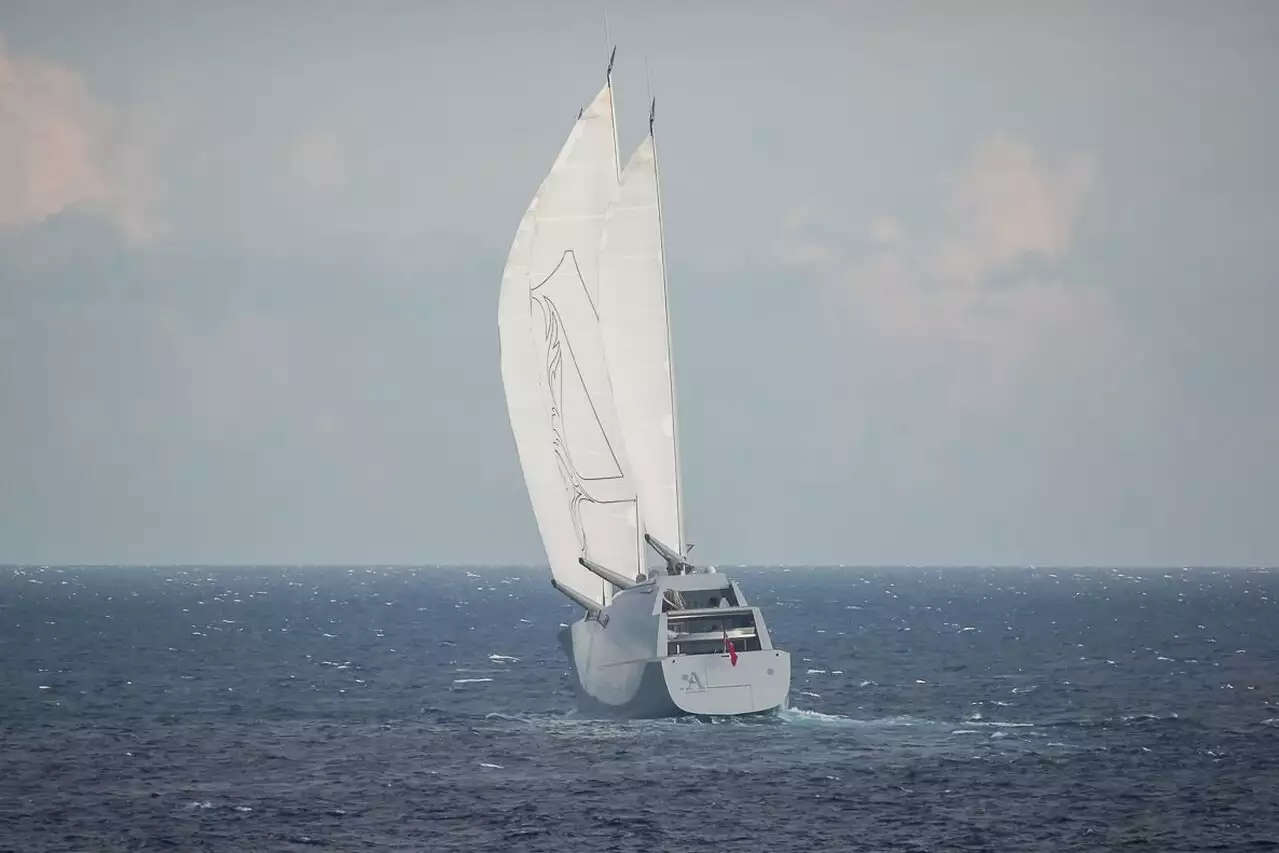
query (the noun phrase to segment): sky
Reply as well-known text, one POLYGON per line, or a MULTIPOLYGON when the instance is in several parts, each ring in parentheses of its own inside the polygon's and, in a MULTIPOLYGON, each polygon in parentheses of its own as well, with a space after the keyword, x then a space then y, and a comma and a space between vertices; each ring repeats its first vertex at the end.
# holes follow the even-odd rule
POLYGON ((0 0, 0 563, 537 563, 545 561, 509 430, 498 365, 496 297, 513 231, 576 116, 602 83, 609 35, 619 49, 614 78, 624 159, 645 130, 648 70, 657 111, 687 521, 699 560, 729 564, 1257 565, 1279 563, 1279 335, 1279 166, 1279 5, 1264 0, 1080 2, 608 3, 574 2, 120 2, 79 4, 0 0))

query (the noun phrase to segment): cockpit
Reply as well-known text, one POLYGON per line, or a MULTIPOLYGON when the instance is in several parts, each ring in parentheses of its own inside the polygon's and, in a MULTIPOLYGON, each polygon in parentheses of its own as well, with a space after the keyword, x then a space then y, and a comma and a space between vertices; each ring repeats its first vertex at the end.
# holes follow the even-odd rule
POLYGON ((756 611, 740 599, 736 586, 730 583, 724 583, 680 589, 669 586, 663 590, 661 611, 664 615, 668 655, 722 654, 727 650, 726 640, 730 640, 737 652, 761 650, 761 640, 755 623, 756 611))
POLYGON ((662 612, 693 610, 732 608, 742 606, 742 602, 738 602, 736 593, 732 585, 719 588, 682 590, 667 588, 663 591, 662 612))
POLYGON ((731 640, 736 651, 741 652, 761 650, 761 642, 756 629, 754 609, 741 608, 732 610, 708 609, 667 614, 667 655, 706 654, 721 654, 727 652, 726 640, 731 640))

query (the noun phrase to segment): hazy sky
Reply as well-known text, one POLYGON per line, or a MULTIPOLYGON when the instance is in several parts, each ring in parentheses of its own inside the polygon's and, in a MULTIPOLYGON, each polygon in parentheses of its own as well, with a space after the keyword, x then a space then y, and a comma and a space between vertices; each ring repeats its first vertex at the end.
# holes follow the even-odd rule
MULTIPOLYGON (((1279 204, 1279 4, 1270 1, 694 3, 609 4, 623 158, 639 140, 647 110, 643 58, 648 57, 658 116, 688 520, 700 559, 719 562, 1199 564, 1279 562, 1279 204)), ((581 2, 0 2, 0 562, 539 562, 544 560, 510 434, 498 371, 496 310, 500 274, 517 222, 578 112, 600 85, 607 53, 601 4, 581 2)))

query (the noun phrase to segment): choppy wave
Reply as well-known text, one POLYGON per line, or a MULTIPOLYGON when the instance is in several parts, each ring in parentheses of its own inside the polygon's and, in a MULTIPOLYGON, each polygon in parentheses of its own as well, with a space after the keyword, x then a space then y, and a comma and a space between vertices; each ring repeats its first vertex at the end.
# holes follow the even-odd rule
POLYGON ((928 570, 734 571, 794 660, 793 707, 771 718, 602 721, 577 712, 555 628, 578 617, 534 569, 307 568, 26 569, 0 570, 0 711, 6 742, 0 757, 0 843, 22 850, 149 849, 428 849, 441 851, 725 849, 729 845, 784 852, 842 848, 938 850, 1253 849, 1279 836, 1279 792, 1273 784, 1279 697, 1278 574, 1255 571, 928 570))

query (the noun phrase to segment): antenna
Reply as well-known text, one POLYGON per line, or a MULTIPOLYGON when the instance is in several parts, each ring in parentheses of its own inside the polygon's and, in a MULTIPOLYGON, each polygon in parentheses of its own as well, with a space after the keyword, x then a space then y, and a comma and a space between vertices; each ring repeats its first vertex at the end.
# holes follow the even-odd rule
POLYGON ((606 50, 612 47, 612 43, 606 2, 603 6, 603 12, 606 43, 606 50))
MULTIPOLYGON (((609 25, 606 0, 603 9, 606 43, 605 47, 609 52, 608 63, 606 73, 606 85, 609 90, 609 98, 613 98, 612 85, 612 76, 617 50, 617 46, 612 43, 611 34, 609 25)), ((615 105, 611 105, 611 116, 613 147, 613 153, 616 176, 620 181, 622 165, 618 151, 618 141, 615 105)))
POLYGON ((603 10, 606 45, 605 46, 606 51, 610 51, 609 56, 606 74, 607 79, 611 84, 611 76, 617 51, 617 47, 612 42, 607 10, 607 5, 605 5, 603 10))
POLYGON ((645 72, 647 91, 650 101, 649 128, 650 135, 652 135, 655 118, 655 99, 652 92, 651 75, 650 76, 649 65, 647 55, 645 55, 645 72))

